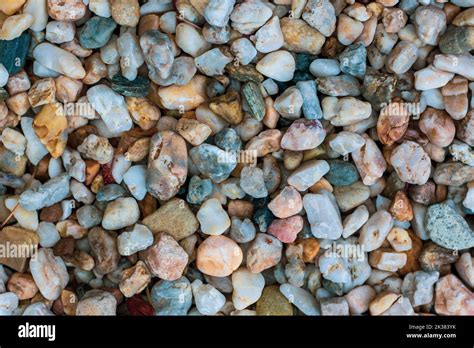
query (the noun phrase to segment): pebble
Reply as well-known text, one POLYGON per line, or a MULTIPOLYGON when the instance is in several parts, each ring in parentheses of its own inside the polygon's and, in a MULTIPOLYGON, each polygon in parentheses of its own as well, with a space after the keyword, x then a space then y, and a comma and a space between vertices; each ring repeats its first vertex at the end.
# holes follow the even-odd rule
POLYGON ((432 272, 416 271, 418 272, 408 273, 405 277, 402 284, 402 294, 409 299, 413 307, 432 303, 434 295, 434 285, 438 280, 439 276, 439 272, 432 272))
POLYGON ((287 283, 280 285, 280 292, 285 296, 288 301, 296 307, 302 312, 306 315, 311 315, 313 316, 320 315, 320 310, 317 302, 313 295, 309 292, 301 288, 299 288, 287 283))
POLYGON ((445 248, 459 250, 470 248, 474 245, 474 234, 468 225, 465 219, 461 216, 447 204, 435 204, 428 207, 427 214, 425 219, 427 232, 432 240, 437 244, 445 248))
POLYGON ((220 277, 228 276, 239 267, 242 262, 243 258, 242 250, 234 241, 227 237, 220 235, 215 236, 209 236, 200 244, 197 250, 196 263, 198 269, 203 273, 211 276, 220 277))
POLYGON ((318 120, 310 120, 300 119, 293 122, 289 129, 286 131, 281 140, 281 147, 288 150, 297 151, 308 150, 313 149, 320 145, 326 135, 326 131, 318 120))
POLYGON ((295 64, 296 64, 295 60, 291 54, 287 51, 282 50, 278 50, 270 53, 266 55, 263 59, 259 60, 256 66, 257 71, 264 75, 277 81, 284 82, 290 81, 293 78, 296 67, 295 64))
POLYGON ((431 160, 421 146, 414 142, 410 141, 405 141, 404 143, 396 147, 392 152, 390 162, 402 181, 412 184, 423 185, 428 181, 431 171, 431 160))
POLYGON ((114 133, 118 133, 132 129, 132 121, 130 117, 124 97, 115 92, 109 87, 105 85, 97 85, 87 90, 87 97, 89 101, 104 122, 109 131, 114 133))
POLYGON ((44 298, 48 300, 54 300, 58 298, 61 292, 67 285, 69 281, 69 276, 63 260, 59 257, 54 255, 52 249, 46 248, 39 249, 35 258, 32 258, 29 265, 31 273, 36 285, 44 298))
POLYGON ((144 250, 153 244, 153 235, 151 231, 145 226, 140 224, 136 224, 133 229, 129 232, 125 231, 120 234, 117 239, 117 244, 120 255, 127 256, 134 254, 139 251, 144 250))
POLYGON ((201 144, 200 146, 193 148, 190 152, 190 156, 194 163, 202 174, 209 178, 214 182, 219 183, 228 178, 230 174, 234 169, 237 164, 235 156, 232 153, 224 151, 217 147, 209 144, 201 144))
POLYGON ((110 293, 102 290, 95 289, 87 291, 80 301, 77 304, 76 312, 76 316, 115 316, 117 307, 117 301, 115 297, 110 293))
POLYGON ((293 315, 293 308, 290 302, 286 298, 279 290, 279 286, 275 285, 271 285, 264 288, 261 296, 259 300, 257 301, 256 306, 257 315, 266 316, 284 316, 293 315))
POLYGON ((342 234, 343 229, 340 214, 331 194, 324 190, 322 193, 314 194, 308 194, 303 197, 303 202, 304 208, 307 214, 311 229, 313 235, 318 238, 322 238, 334 240, 339 238, 342 234))
POLYGON ((360 205, 370 197, 370 189, 361 182, 357 181, 352 184, 347 186, 343 186, 335 187, 333 192, 337 203, 341 211, 346 212, 360 205))
POLYGON ((19 202, 22 207, 27 210, 32 211, 51 206, 67 197, 69 193, 69 176, 66 174, 62 174, 57 177, 50 180, 36 188, 26 190, 20 195, 19 202))
POLYGON ((194 297, 194 299, 198 312, 204 315, 215 315, 224 305, 226 300, 224 295, 211 285, 209 284, 203 284, 201 280, 197 279, 191 283, 192 290, 194 297))
POLYGON ((463 281, 470 289, 474 288, 474 272, 472 256, 467 252, 462 254, 458 261, 456 262, 455 266, 459 276, 463 281))
POLYGON ((157 209, 143 219, 143 224, 151 230, 155 234, 159 232, 165 232, 173 237, 175 240, 179 241, 191 235, 199 229, 199 222, 194 214, 184 200, 177 198, 173 198, 162 205, 157 209))
POLYGON ((393 226, 393 219, 388 212, 383 210, 380 210, 373 214, 362 228, 360 232, 359 239, 359 243, 364 247, 366 252, 369 252, 378 249, 383 243, 385 239, 391 230, 393 226))
POLYGON ((296 239, 298 234, 303 230, 304 222, 303 217, 296 215, 285 219, 275 219, 270 225, 268 229, 267 233, 274 236, 283 243, 293 243, 296 239))
POLYGON ((40 222, 36 231, 39 237, 39 244, 44 248, 48 248, 52 247, 60 240, 60 236, 54 224, 49 222, 45 222, 43 221, 41 222, 40 222))
POLYGON ((272 236, 266 235, 262 233, 258 233, 247 250, 247 268, 253 273, 259 273, 264 270, 274 266, 281 260, 282 254, 283 245, 279 240, 272 236))
POLYGON ((247 194, 255 198, 261 198, 265 197, 269 194, 265 185, 264 176, 263 170, 257 167, 247 166, 242 169, 241 174, 240 186, 247 194))
POLYGON ((325 178, 334 186, 348 186, 354 183, 359 180, 359 175, 356 168, 352 163, 341 160, 330 160, 327 162, 329 166, 329 171, 325 174, 325 178))
POLYGON ((306 5, 302 14, 302 19, 304 20, 311 26, 317 30, 322 34, 327 37, 332 35, 336 28, 336 13, 334 8, 332 4, 329 0, 309 0, 306 5))
POLYGON ((268 205, 268 209, 277 217, 283 219, 295 215, 301 211, 303 207, 303 202, 301 196, 297 190, 291 186, 285 186, 282 190, 268 205))
POLYGON ((313 55, 317 55, 320 53, 325 41, 325 37, 317 30, 308 25, 304 20, 296 19, 282 18, 280 22, 284 41, 282 46, 287 50, 300 53, 305 53, 313 55))
POLYGON ((232 301, 234 306, 237 310, 241 310, 246 308, 256 302, 260 298, 265 285, 265 279, 261 273, 251 273, 246 267, 241 267, 232 274, 232 288, 233 286, 232 301))
POLYGON ((13 315, 15 310, 18 308, 19 302, 18 296, 15 293, 11 292, 5 292, 1 294, 0 295, 0 314, 3 316, 8 316, 13 315))
POLYGON ((176 280, 171 281, 163 280, 158 281, 151 289, 151 302, 155 310, 155 315, 163 316, 176 315, 186 315, 191 307, 192 303, 192 294, 191 284, 186 277, 181 277, 176 280))
POLYGON ((358 150, 352 153, 352 157, 358 170, 364 184, 365 185, 373 185, 383 174, 386 169, 386 163, 384 159, 382 154, 374 141, 365 134, 362 136, 366 139, 365 145, 358 150))
POLYGON ((465 287, 459 279, 454 274, 450 274, 438 279, 440 280, 436 283, 435 304, 435 312, 442 315, 471 315, 474 313, 474 309, 472 303, 473 293, 465 287))
POLYGON ((188 262, 189 256, 181 246, 169 235, 163 232, 155 235, 154 244, 144 251, 142 252, 145 263, 152 274, 162 279, 172 281, 181 277, 188 262))
POLYGON ((210 235, 219 235, 224 233, 230 226, 231 222, 227 213, 222 207, 219 201, 215 198, 212 198, 205 201, 201 206, 196 216, 200 224, 201 230, 204 233, 210 235))
POLYGON ((102 227, 108 230, 117 230, 122 228, 128 226, 135 224, 139 220, 140 214, 139 208, 137 203, 135 199, 130 197, 121 197, 109 203, 106 208, 104 214, 102 222, 102 227))
POLYGON ((187 154, 186 145, 184 139, 177 134, 171 131, 164 131, 156 133, 151 139, 150 144, 149 162, 147 168, 146 186, 147 190, 154 196, 163 200, 167 200, 175 196, 179 189, 186 179, 188 169, 186 160, 187 154))
POLYGON ((364 285, 355 288, 350 291, 344 297, 348 304, 349 308, 349 312, 353 315, 357 315, 362 314, 368 311, 370 302, 375 298, 376 294, 372 287, 368 285, 364 285))

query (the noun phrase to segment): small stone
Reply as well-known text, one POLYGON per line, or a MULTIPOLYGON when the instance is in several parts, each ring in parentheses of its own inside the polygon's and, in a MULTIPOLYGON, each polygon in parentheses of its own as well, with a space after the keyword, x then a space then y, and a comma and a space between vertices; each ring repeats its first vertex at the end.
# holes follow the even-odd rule
POLYGON ((360 233, 359 240, 360 245, 364 246, 366 252, 369 252, 378 249, 383 243, 385 239, 391 230, 393 226, 393 219, 388 212, 383 210, 379 210, 369 218, 367 222, 362 228, 360 233))
POLYGON ((5 128, 1 134, 1 140, 6 149, 10 150, 12 152, 21 156, 23 155, 26 149, 27 141, 25 137, 19 132, 11 128, 5 128))
POLYGON ((334 186, 347 186, 352 184, 359 180, 359 175, 356 168, 353 164, 349 162, 335 159, 337 160, 330 160, 327 162, 329 165, 329 171, 325 174, 325 178, 334 186))
POLYGON ((29 211, 38 210, 44 207, 48 207, 66 198, 69 193, 69 176, 66 174, 60 174, 58 177, 51 179, 37 188, 25 190, 20 196, 19 202, 22 207, 29 211))
POLYGON ((437 244, 448 249, 460 250, 470 248, 474 246, 474 234, 468 225, 465 219, 461 216, 447 204, 436 204, 429 207, 426 216, 426 230, 432 240, 437 244))
POLYGON ((36 257, 31 259, 30 264, 30 270, 36 285, 43 296, 49 300, 54 300, 58 298, 61 292, 67 285, 69 281, 69 276, 65 264, 61 258, 53 255, 52 249, 42 248, 38 250, 36 257))
POLYGON ((331 2, 327 0, 317 1, 319 0, 309 0, 306 5, 302 14, 302 18, 311 26, 317 30, 322 34, 327 37, 331 36, 335 30, 336 26, 336 15, 335 10, 331 2))
POLYGON ((400 41, 394 48, 390 53, 387 58, 386 65, 387 69, 392 72, 398 74, 402 74, 408 71, 413 65, 415 63, 418 56, 418 50, 417 46, 413 43, 408 41, 400 41))
POLYGON ((366 141, 365 145, 358 150, 352 153, 353 159, 355 163, 364 184, 367 185, 371 185, 375 183, 383 174, 386 168, 386 163, 384 159, 382 154, 374 141, 365 134, 363 136, 366 141))
POLYGON ((365 205, 361 205, 355 209, 354 212, 346 217, 343 222, 343 232, 342 237, 346 238, 358 231, 367 221, 369 218, 369 213, 365 205))
POLYGON ((132 129, 132 123, 124 97, 115 92, 110 88, 105 85, 97 85, 87 90, 87 97, 90 103, 101 117, 109 131, 116 133, 118 133, 132 129))
POLYGON ((264 270, 274 266, 280 261, 282 254, 282 244, 279 240, 272 236, 267 235, 262 233, 258 233, 247 251, 247 268, 253 273, 259 273, 264 270))
POLYGON ((138 0, 112 0, 110 4, 111 15, 115 22, 121 26, 136 27, 139 21, 140 17, 140 8, 138 0))
POLYGON ((243 85, 242 92, 243 96, 249 107, 250 113, 253 117, 259 121, 262 121, 265 115, 265 107, 266 109, 265 103, 263 97, 261 93, 260 86, 255 83, 251 81, 243 85))
POLYGON ((284 82, 290 81, 293 78, 296 67, 295 66, 295 61, 292 55, 288 51, 280 50, 279 51, 275 51, 268 54, 262 59, 257 63, 256 68, 260 73, 264 75, 277 81, 284 82))
POLYGON ((246 38, 241 38, 232 42, 231 49, 232 54, 233 54, 236 60, 237 58, 239 63, 245 66, 252 62, 256 55, 257 55, 257 51, 251 41, 246 38))
POLYGON ((46 147, 53 158, 57 158, 61 156, 65 149, 67 141, 67 135, 66 131, 67 125, 67 120, 62 107, 59 103, 51 103, 43 106, 41 110, 34 119, 33 126, 35 133, 43 145, 46 147), (55 122, 52 122, 53 118, 55 122))
POLYGON ((268 229, 267 233, 272 235, 276 237, 283 243, 293 243, 296 239, 298 233, 302 231, 304 222, 301 216, 296 215, 285 219, 279 219, 273 220, 268 229))
POLYGON ((262 198, 267 196, 268 192, 265 186, 263 170, 257 167, 247 166, 242 169, 241 176, 240 185, 245 192, 249 195, 255 198, 262 198))
POLYGON ((268 209, 277 217, 283 219, 295 215, 301 211, 303 207, 301 196, 297 190, 291 186, 286 186, 268 205, 268 209))
POLYGON ((314 194, 308 194, 303 197, 303 202, 305 210, 307 214, 311 229, 313 235, 318 238, 324 238, 334 240, 339 238, 342 234, 343 227, 340 215, 334 201, 332 201, 332 194, 326 191, 322 191, 322 193, 314 194))
POLYGON ((261 296, 259 300, 257 301, 256 306, 257 315, 262 316, 284 316, 293 315, 293 309, 291 304, 279 290, 279 287, 275 285, 271 285, 264 288, 261 296))
POLYGON ((288 88, 280 95, 275 99, 274 104, 275 109, 279 112, 281 116, 290 119, 297 119, 301 117, 301 113, 304 101, 303 96, 297 88, 293 86, 288 88))
POLYGON ((433 176, 435 183, 439 185, 456 186, 460 186, 470 181, 474 180, 474 172, 473 167, 468 166, 458 162, 453 163, 443 163, 436 166, 433 176))
POLYGON ((310 120, 300 119, 293 122, 289 129, 286 131, 281 140, 281 147, 288 150, 297 151, 308 150, 313 149, 320 145, 325 138, 326 132, 318 120, 310 120))
POLYGON ((387 236, 387 240, 395 251, 399 252, 411 250, 412 248, 412 241, 409 234, 406 230, 403 229, 398 227, 393 227, 387 236))
POLYGON ((348 303, 350 314, 355 315, 362 314, 368 311, 370 302, 375 298, 376 294, 372 287, 368 285, 363 285, 353 289, 348 293, 344 297, 348 303))
POLYGON ((389 291, 385 291, 380 293, 375 297, 375 299, 371 301, 369 307, 370 313, 373 317, 374 316, 380 315, 390 308, 400 297, 400 295, 389 291))
POLYGON ((254 225, 250 219, 246 218, 243 221, 238 218, 234 216, 231 218, 232 224, 230 234, 231 238, 238 243, 246 243, 251 241, 255 238, 256 230, 254 225))
POLYGON ((210 127, 198 121, 191 119, 181 118, 178 122, 176 126, 176 131, 186 140, 193 145, 197 146, 203 143, 209 136, 212 132, 210 127))
POLYGON ((282 31, 280 27, 280 23, 279 18, 276 16, 270 20, 256 32, 255 37, 256 42, 255 46, 258 51, 263 53, 267 53, 278 50, 283 46, 284 42, 282 31))
POLYGON ((224 71, 226 65, 232 62, 232 57, 228 56, 222 52, 219 48, 215 48, 195 58, 194 62, 198 70, 205 75, 209 76, 213 76, 222 75, 224 71))
POLYGON ((239 246, 233 241, 231 239, 224 236, 210 236, 203 241, 199 246, 197 250, 197 268, 203 273, 211 276, 220 277, 224 277, 229 275, 239 267, 243 258, 243 253, 239 246))
POLYGON ((124 198, 119 198, 114 201, 110 202, 107 206, 105 210, 102 222, 102 227, 108 230, 116 230, 128 226, 132 225, 138 221, 140 216, 140 213, 138 205, 135 199, 130 197, 124 198))
POLYGON ((370 189, 361 182, 357 181, 352 184, 347 186, 343 186, 335 187, 334 191, 333 191, 337 204, 341 210, 341 211, 346 212, 360 205, 370 197, 370 189))
POLYGON ((196 279, 191 285, 197 310, 204 315, 215 315, 224 305, 226 300, 224 295, 211 285, 209 284, 203 284, 201 280, 196 279))
POLYGON ((1 294, 0 295, 0 315, 4 316, 8 316, 13 315, 14 311, 18 308, 19 301, 18 297, 15 293, 11 292, 5 292, 1 294))
POLYGON ((135 199, 139 201, 144 199, 147 193, 146 186, 146 167, 143 165, 136 165, 138 166, 133 166, 128 169, 123 176, 123 181, 127 186, 128 189, 135 199))
POLYGON ((270 6, 262 2, 252 1, 237 4, 231 14, 230 18, 233 28, 239 32, 245 35, 250 35, 257 29, 264 25, 272 16, 272 10, 270 6))
POLYGON ((437 245, 432 242, 429 242, 424 245, 422 250, 418 257, 419 265, 423 271, 428 272, 437 271, 441 271, 444 266, 452 264, 456 262, 459 257, 457 252, 452 250, 447 249, 437 245))
POLYGON ((343 156, 358 150, 365 144, 365 139, 361 136, 355 133, 346 131, 342 131, 338 133, 337 132, 336 136, 329 140, 329 145, 332 150, 343 156))
POLYGON ((140 251, 146 249, 153 244, 153 235, 151 231, 144 225, 136 224, 133 229, 129 232, 125 231, 120 234, 117 239, 118 252, 124 256, 128 256, 140 251))
POLYGON ((107 231, 99 227, 94 227, 89 232, 87 236, 91 250, 91 255, 94 257, 95 265, 94 269, 100 274, 106 274, 115 271, 118 267, 120 256, 117 249, 117 235, 115 232, 107 231))
POLYGON ((154 275, 162 279, 172 281, 181 277, 189 259, 188 255, 182 247, 169 235, 165 233, 159 233, 155 235, 154 244, 144 251, 140 252, 140 259, 144 260, 150 271, 154 275))
POLYGON ((110 293, 102 290, 93 289, 95 290, 89 290, 81 299, 78 303, 76 311, 76 316, 116 316, 117 299, 110 293))
POLYGON ((261 296, 263 289, 265 285, 265 280, 261 273, 251 273, 246 267, 241 267, 232 274, 232 288, 233 286, 232 300, 233 304, 236 309, 241 310, 246 308, 256 302, 261 296))
POLYGON ((455 127, 454 123, 447 113, 443 111, 431 108, 427 108, 423 113, 419 122, 419 126, 421 131, 425 134, 432 143, 436 145, 441 147, 445 147, 451 144, 454 138, 455 134, 455 127))
POLYGON ((115 21, 110 18, 107 18, 95 16, 88 20, 84 25, 79 32, 79 40, 82 47, 89 49, 95 49, 103 47, 109 40, 111 36, 117 25, 115 21))
POLYGON ((384 271, 394 272, 406 265, 407 258, 406 254, 402 253, 395 252, 389 248, 381 248, 371 252, 369 256, 369 262, 371 266, 377 269, 384 271))
POLYGON ((321 309, 321 315, 326 316, 349 316, 349 305, 347 301, 342 297, 337 298, 330 298, 322 299, 320 303, 321 309))
POLYGON ((158 209, 143 219, 143 224, 151 230, 155 234, 159 232, 165 232, 170 235, 176 240, 179 241, 193 234, 199 227, 199 223, 194 214, 191 210, 186 202, 178 198, 173 198, 164 204, 158 209))
POLYGON ((49 43, 41 43, 34 48, 33 53, 34 59, 44 67, 62 74, 74 79, 81 79, 85 77, 86 73, 80 60, 73 54, 49 43))
POLYGON ((428 90, 430 89, 443 87, 454 77, 453 73, 446 72, 436 68, 431 65, 423 69, 419 70, 414 73, 415 79, 415 88, 420 91, 428 90))
POLYGON ((439 280, 436 284, 435 307, 436 314, 447 315, 473 315, 474 311, 473 304, 472 306, 474 294, 465 287, 462 283, 455 275, 449 274, 439 279, 439 280))
POLYGON ((446 15, 443 10, 438 8, 434 6, 419 6, 415 12, 414 16, 414 21, 418 37, 424 44, 433 45, 437 44, 440 33, 444 31, 446 27, 446 15))
POLYGON ((414 307, 418 306, 432 303, 433 299, 434 291, 434 285, 438 280, 439 276, 439 272, 429 272, 418 271, 413 273, 408 273, 403 280, 402 286, 401 290, 403 295, 409 299, 411 303, 414 307))
POLYGON ((49 222, 47 222, 43 221, 39 223, 38 228, 36 232, 38 234, 39 238, 39 244, 44 248, 48 248, 52 247, 61 239, 59 234, 54 224, 49 222))
POLYGON ((231 124, 237 125, 242 122, 243 117, 243 113, 240 96, 237 92, 231 90, 224 95, 218 97, 213 99, 209 104, 209 109, 216 114, 231 124))
POLYGON ((219 201, 215 198, 211 198, 204 202, 201 206, 197 214, 197 218, 200 224, 201 230, 204 233, 210 235, 219 235, 225 232, 230 226, 230 220, 226 211, 222 207, 219 201))
POLYGON ((87 205, 80 208, 76 211, 76 215, 79 223, 82 227, 86 228, 90 228, 96 226, 100 224, 102 220, 102 212, 98 209, 93 206, 92 206, 87 205))
POLYGON ((154 285, 151 291, 151 302, 155 310, 155 314, 160 316, 177 315, 186 315, 192 304, 192 291, 190 281, 185 277, 180 277, 179 279, 172 281, 160 280, 154 285))
POLYGON ((280 285, 280 291, 286 298, 289 302, 295 306, 302 312, 306 315, 320 315, 320 311, 316 300, 314 296, 309 292, 301 288, 299 288, 287 283, 280 285))
POLYGON ((18 273, 14 273, 9 279, 7 285, 7 289, 8 291, 16 294, 19 300, 31 299, 35 296, 38 291, 38 288, 35 283, 33 277, 29 274, 18 273))
POLYGON ((142 261, 138 261, 133 267, 125 269, 121 274, 121 281, 119 285, 119 290, 123 293, 125 297, 131 297, 134 295, 143 291, 149 283, 151 279, 151 276, 146 266, 142 261))
POLYGON ((228 178, 230 174, 234 169, 237 164, 235 156, 231 153, 226 152, 215 146, 207 144, 201 144, 201 145, 190 150, 190 156, 197 167, 202 174, 208 177, 215 182, 219 183, 228 178))
POLYGON ((344 14, 340 14, 338 19, 337 34, 338 41, 342 44, 347 46, 351 44, 359 37, 362 32, 364 27, 362 23, 344 14))
POLYGON ((473 259, 469 253, 465 251, 461 256, 457 262, 456 262, 455 266, 459 276, 470 289, 474 288, 474 274, 473 259))
POLYGON ((366 70, 366 49, 363 43, 360 42, 347 47, 339 56, 340 64, 340 70, 344 73, 360 78, 364 77, 366 70))

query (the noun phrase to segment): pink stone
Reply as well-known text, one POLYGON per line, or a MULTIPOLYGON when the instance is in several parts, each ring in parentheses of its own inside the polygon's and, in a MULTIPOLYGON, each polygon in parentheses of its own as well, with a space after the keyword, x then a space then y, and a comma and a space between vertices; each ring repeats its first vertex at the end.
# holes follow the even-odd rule
POLYGON ((144 260, 151 273, 162 279, 171 281, 180 278, 188 262, 188 255, 185 251, 169 234, 164 233, 155 234, 155 241, 153 245, 146 250, 140 253, 140 257, 144 260))
POLYGON ((283 246, 281 242, 276 238, 267 234, 262 233, 258 233, 247 251, 247 268, 253 273, 259 273, 266 269, 270 268, 274 266, 279 263, 281 259, 283 246))
POLYGON ((313 149, 319 146, 323 141, 326 135, 326 132, 320 121, 316 120, 299 119, 294 121, 283 136, 281 140, 281 147, 284 149, 296 151, 300 151, 313 149))
POLYGON ((297 190, 291 186, 286 186, 268 205, 269 210, 277 217, 283 219, 295 215, 301 211, 303 207, 301 196, 297 190))
POLYGON ((281 242, 286 243, 290 243, 294 242, 296 238, 298 233, 303 229, 303 225, 304 221, 302 217, 298 215, 297 215, 284 219, 278 219, 273 221, 269 227, 267 233, 268 233, 278 238, 281 242))
POLYGON ((437 314, 446 315, 467 315, 471 316, 474 315, 474 293, 469 290, 455 275, 449 274, 439 279, 436 285, 435 310, 437 314))

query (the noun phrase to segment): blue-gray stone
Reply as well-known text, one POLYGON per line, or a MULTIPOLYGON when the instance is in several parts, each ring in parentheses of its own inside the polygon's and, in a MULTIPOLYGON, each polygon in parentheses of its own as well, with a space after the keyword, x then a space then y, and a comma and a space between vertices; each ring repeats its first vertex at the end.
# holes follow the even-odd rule
POLYGON ((92 205, 87 205, 80 207, 76 212, 76 216, 80 225, 85 228, 92 228, 92 227, 100 224, 102 220, 102 213, 99 209, 92 205))
POLYGON ((474 233, 469 226, 465 219, 447 204, 440 203, 442 204, 435 204, 428 207, 427 214, 425 219, 426 223, 426 231, 433 242, 447 249, 458 250, 466 249, 474 247, 474 233))
POLYGON ((262 121, 265 115, 266 105, 265 107, 265 102, 260 89, 260 85, 254 82, 248 82, 244 84, 242 90, 242 94, 249 108, 250 113, 253 117, 259 121, 262 121))
POLYGON ((302 53, 296 55, 296 60, 295 58, 296 66, 296 70, 303 72, 308 72, 311 64, 317 57, 317 56, 312 55, 304 53, 302 53))
POLYGON ((237 157, 235 153, 225 151, 213 145, 207 144, 202 144, 197 147, 195 147, 190 150, 190 157, 200 172, 205 176, 217 183, 221 182, 228 178, 237 165, 237 157))
POLYGON ((346 186, 350 185, 354 183, 359 179, 359 175, 357 169, 353 163, 341 160, 335 159, 337 160, 329 160, 327 161, 329 165, 330 169, 328 173, 326 173, 325 178, 334 186, 346 186))
POLYGON ((99 201, 111 201, 124 196, 126 192, 125 190, 121 185, 111 183, 103 187, 97 192, 96 196, 96 200, 99 201))
POLYGON ((7 173, 0 171, 0 184, 6 186, 17 189, 18 188, 23 188, 25 184, 25 182, 22 178, 17 176, 13 174, 7 173))
POLYGON ((293 79, 290 81, 294 84, 295 84, 300 81, 305 81, 310 80, 314 78, 309 72, 305 72, 297 70, 296 69, 293 79))
POLYGON ((222 149, 228 151, 240 151, 242 147, 242 141, 239 136, 235 129, 231 128, 226 128, 216 134, 215 139, 215 144, 222 149))
POLYGON ((209 98, 212 98, 225 94, 225 86, 217 80, 213 79, 207 84, 206 88, 206 92, 209 98))
POLYGON ((89 49, 96 49, 105 46, 110 39, 114 31, 117 26, 117 24, 113 19, 96 16, 94 16, 85 23, 79 32, 79 40, 82 47, 89 49))
POLYGON ((38 210, 52 205, 65 199, 70 194, 69 186, 70 176, 64 173, 33 189, 28 189, 20 195, 19 204, 25 209, 31 211, 38 210))
POLYGON ((313 120, 314 119, 322 119, 323 115, 319 100, 317 94, 317 88, 315 80, 309 80, 307 81, 300 81, 296 83, 296 87, 300 92, 303 98, 303 113, 305 118, 313 120))
POLYGON ((201 204, 205 200, 211 196, 213 187, 210 179, 202 179, 198 176, 193 176, 190 180, 188 187, 188 191, 186 199, 190 204, 201 204))
POLYGON ((350 75, 361 78, 364 77, 366 70, 366 64, 367 54, 365 46, 361 41, 357 43, 349 46, 339 55, 340 67, 341 71, 350 75))
POLYGON ((269 226, 274 219, 274 215, 271 212, 267 207, 265 207, 255 211, 253 215, 253 220, 254 222, 257 226, 260 232, 266 232, 269 226))
POLYGON ((12 40, 0 40, 0 63, 4 65, 10 76, 19 72, 25 65, 26 59, 30 44, 31 39, 31 35, 26 30, 22 35, 12 40))
POLYGON ((160 316, 170 316, 174 315, 181 316, 187 314, 192 304, 192 291, 190 282, 186 277, 182 277, 173 281, 160 280, 152 287, 151 294, 151 303, 155 310, 155 315, 160 316))
POLYGON ((281 262, 279 262, 273 269, 273 274, 275 279, 279 284, 283 284, 288 282, 288 281, 285 274, 285 268, 281 262))
POLYGON ((147 96, 149 92, 150 85, 150 81, 146 77, 142 76, 137 76, 135 80, 131 81, 119 74, 116 74, 111 80, 111 88, 116 92, 126 97, 134 97, 138 98, 147 96))

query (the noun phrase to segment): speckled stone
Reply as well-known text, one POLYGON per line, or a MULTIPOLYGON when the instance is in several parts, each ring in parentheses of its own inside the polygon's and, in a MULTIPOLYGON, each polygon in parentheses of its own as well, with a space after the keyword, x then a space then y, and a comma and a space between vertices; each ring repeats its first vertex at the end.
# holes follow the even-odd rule
POLYGON ((460 250, 474 247, 474 233, 470 228, 465 219, 454 210, 448 204, 436 204, 429 207, 426 216, 426 229, 432 240, 437 244, 446 248, 451 249, 460 250))

